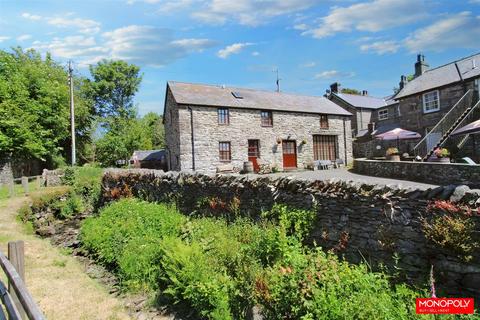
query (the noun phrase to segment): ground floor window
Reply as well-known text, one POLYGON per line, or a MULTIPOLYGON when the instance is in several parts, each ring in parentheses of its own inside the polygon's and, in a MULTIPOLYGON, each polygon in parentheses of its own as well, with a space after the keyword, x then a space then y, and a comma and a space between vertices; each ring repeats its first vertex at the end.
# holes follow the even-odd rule
POLYGON ((337 136, 333 135, 313 135, 313 142, 314 160, 330 160, 334 161, 338 158, 337 153, 337 136))
POLYGON ((219 142, 219 160, 223 162, 230 162, 231 160, 231 146, 230 142, 224 142, 226 141, 222 142, 219 142))

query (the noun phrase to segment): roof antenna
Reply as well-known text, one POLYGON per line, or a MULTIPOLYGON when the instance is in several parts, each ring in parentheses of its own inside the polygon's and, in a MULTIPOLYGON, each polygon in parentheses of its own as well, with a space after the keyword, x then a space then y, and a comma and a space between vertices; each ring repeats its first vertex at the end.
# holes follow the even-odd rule
POLYGON ((276 72, 276 88, 277 86, 276 92, 280 92, 280 80, 283 80, 279 78, 279 72, 278 68, 277 68, 272 71, 275 72, 276 72))

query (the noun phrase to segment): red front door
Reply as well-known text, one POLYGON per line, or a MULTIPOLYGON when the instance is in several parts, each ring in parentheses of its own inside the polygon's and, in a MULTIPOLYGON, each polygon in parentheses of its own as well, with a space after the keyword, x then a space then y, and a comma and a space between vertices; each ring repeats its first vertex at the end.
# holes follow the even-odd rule
POLYGON ((251 161, 253 164, 254 171, 257 172, 259 171, 259 167, 257 159, 260 157, 259 144, 259 140, 248 140, 248 161, 251 161))
POLYGON ((283 140, 282 143, 283 161, 283 165, 284 169, 295 168, 297 167, 296 143, 296 142, 292 140, 283 140))

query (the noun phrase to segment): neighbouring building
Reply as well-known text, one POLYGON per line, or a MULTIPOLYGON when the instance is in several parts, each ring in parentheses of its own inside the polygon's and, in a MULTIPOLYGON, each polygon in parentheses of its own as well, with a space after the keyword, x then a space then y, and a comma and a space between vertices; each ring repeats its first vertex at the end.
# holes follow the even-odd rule
POLYGON ((315 160, 327 159, 331 160, 342 159, 348 164, 352 161, 351 113, 338 106, 324 97, 317 97, 222 86, 176 82, 167 82, 164 113, 167 159, 170 170, 191 170, 205 172, 214 172, 223 165, 230 164, 237 169, 242 169, 245 161, 252 161, 257 170, 260 162, 282 170, 304 168, 315 160))
POLYGON ((130 160, 130 165, 135 168, 160 169, 166 171, 168 167, 167 163, 167 159, 165 150, 138 150, 134 151, 130 160))
POLYGON ((459 154, 469 154, 473 152, 478 152, 480 145, 480 140, 473 135, 455 138, 450 137, 450 133, 456 128, 479 118, 478 101, 480 85, 480 54, 476 54, 432 69, 431 70, 423 55, 418 55, 414 68, 415 72, 412 80, 408 81, 405 75, 401 77, 399 92, 393 98, 399 102, 399 117, 395 120, 399 127, 420 133, 424 138, 415 149, 415 153, 423 157, 428 157, 437 146, 447 146, 459 154))
POLYGON ((369 96, 367 91, 363 90, 361 94, 355 94, 341 93, 340 83, 333 83, 326 95, 330 100, 353 114, 351 122, 353 137, 362 136, 371 128, 371 123, 380 122, 389 123, 398 115, 398 103, 390 98, 392 97, 381 98, 369 96))

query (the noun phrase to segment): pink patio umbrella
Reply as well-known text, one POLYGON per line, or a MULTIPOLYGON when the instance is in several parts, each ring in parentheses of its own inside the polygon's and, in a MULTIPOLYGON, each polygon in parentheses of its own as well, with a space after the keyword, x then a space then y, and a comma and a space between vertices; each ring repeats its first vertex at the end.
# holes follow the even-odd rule
POLYGON ((477 120, 453 131, 451 135, 455 136, 456 135, 460 135, 474 133, 480 133, 480 119, 478 120, 477 120))
POLYGON ((375 138, 381 140, 403 140, 421 138, 421 136, 419 133, 407 130, 400 128, 397 128, 390 130, 381 134, 375 135, 375 138))

